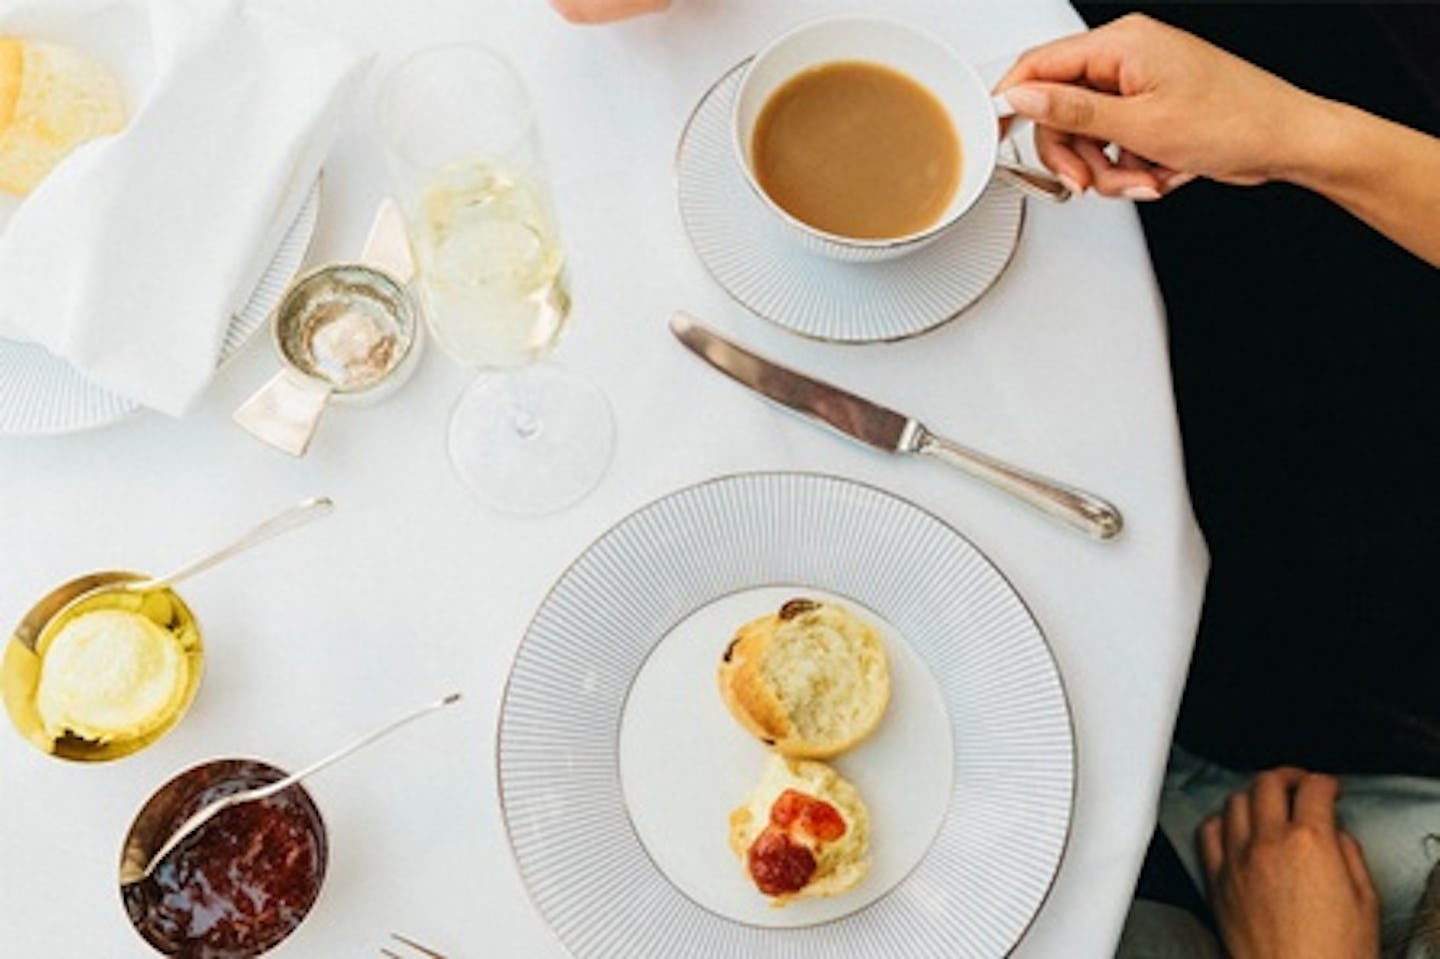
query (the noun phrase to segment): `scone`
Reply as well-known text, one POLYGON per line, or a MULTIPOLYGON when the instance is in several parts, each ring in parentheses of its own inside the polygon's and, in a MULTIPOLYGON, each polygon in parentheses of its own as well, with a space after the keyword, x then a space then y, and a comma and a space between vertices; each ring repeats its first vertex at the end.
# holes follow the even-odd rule
POLYGON ((28 195, 74 148, 92 139, 119 131, 125 124, 125 107, 118 82, 106 67, 88 55, 68 47, 0 36, 0 190, 19 196, 28 195))
POLYGON ((745 804, 729 814, 729 845, 743 863, 747 874, 774 907, 782 907, 799 898, 835 896, 852 888, 868 873, 868 813, 855 788, 822 762, 789 759, 771 753, 762 779, 745 804))
POLYGON ((873 629, 839 605, 794 598, 774 613, 743 625, 724 652, 717 674, 722 698, 737 720, 764 743, 789 757, 828 759, 852 747, 871 734, 884 714, 891 691, 885 648, 873 629))

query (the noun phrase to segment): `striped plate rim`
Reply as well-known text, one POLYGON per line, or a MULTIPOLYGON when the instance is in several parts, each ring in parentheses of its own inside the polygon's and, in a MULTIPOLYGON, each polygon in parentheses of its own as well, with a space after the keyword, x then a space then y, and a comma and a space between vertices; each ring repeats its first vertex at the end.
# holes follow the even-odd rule
POLYGON ((532 901, 576 957, 745 956, 808 959, 839 954, 861 957, 998 957, 1012 951, 1049 894, 1070 834, 1075 784, 1075 750, 1071 716, 1059 669, 1037 622, 1004 575, 960 533, 928 512, 881 489, 821 473, 756 473, 721 477, 670 494, 630 514, 595 541, 559 578, 537 611, 516 653, 502 701, 496 750, 499 798, 513 856, 532 901), (656 868, 630 822, 621 784, 617 741, 629 688, 652 649, 677 623, 721 595, 774 582, 802 584, 853 597, 899 629, 932 672, 948 706, 955 745, 954 793, 944 823, 920 865, 883 897, 844 918, 800 928, 763 928, 727 920, 686 897, 656 868))

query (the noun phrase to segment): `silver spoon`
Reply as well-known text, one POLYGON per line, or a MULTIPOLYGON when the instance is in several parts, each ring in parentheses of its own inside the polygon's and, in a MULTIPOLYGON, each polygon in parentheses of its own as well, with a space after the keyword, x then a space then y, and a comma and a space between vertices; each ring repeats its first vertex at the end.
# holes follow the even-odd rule
POLYGON ((1072 191, 1053 175, 1023 164, 1014 163, 1001 159, 996 162, 997 174, 1025 194, 1056 203, 1063 203, 1072 198, 1072 191))
POLYGON ((453 693, 440 700, 429 704, 398 719, 291 775, 274 783, 226 796, 203 807, 184 821, 146 862, 142 869, 136 871, 129 861, 122 870, 121 885, 130 885, 149 877, 162 861, 182 843, 222 812, 233 807, 270 798, 419 718, 458 702, 461 697, 461 693, 453 693))
POLYGON ((105 592, 122 592, 143 593, 158 590, 203 572, 243 551, 331 512, 335 504, 327 497, 313 497, 302 501, 256 527, 223 549, 166 575, 158 577, 144 577, 122 572, 100 572, 78 577, 54 589, 28 611, 14 631, 13 638, 34 652, 45 627, 82 601, 105 592))
POLYGON ((164 576, 116 583, 105 588, 133 592, 147 592, 166 588, 205 571, 254 546, 330 513, 335 506, 329 497, 310 497, 260 524, 227 546, 164 576))

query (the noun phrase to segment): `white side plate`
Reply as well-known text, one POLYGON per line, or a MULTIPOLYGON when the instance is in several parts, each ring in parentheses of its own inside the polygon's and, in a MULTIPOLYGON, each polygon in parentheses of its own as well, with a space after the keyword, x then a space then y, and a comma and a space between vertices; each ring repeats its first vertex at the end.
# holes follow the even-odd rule
MULTIPOLYGON (((142 408, 133 401, 91 384, 73 366, 37 345, 0 339, 0 436, 36 436, 75 433, 107 426, 136 413, 142 408)), ((321 188, 318 179, 245 307, 233 316, 219 356, 222 364, 264 324, 305 259, 318 222, 321 188)))

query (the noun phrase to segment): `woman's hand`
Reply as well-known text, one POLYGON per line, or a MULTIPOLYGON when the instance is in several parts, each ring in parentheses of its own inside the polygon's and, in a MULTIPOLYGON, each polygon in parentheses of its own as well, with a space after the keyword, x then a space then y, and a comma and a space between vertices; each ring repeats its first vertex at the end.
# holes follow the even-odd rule
POLYGON ((1257 775, 1250 791, 1231 794, 1222 813, 1202 822, 1197 836, 1213 905, 1226 948, 1233 959, 1376 959, 1379 954, 1379 904, 1359 843, 1338 827, 1335 808, 1340 786, 1334 778, 1283 767, 1257 775))
POLYGON ((648 13, 659 12, 668 9, 671 0, 551 0, 551 4, 560 14, 573 23, 594 24, 609 22, 648 13))
POLYGON ((1092 187, 1104 195, 1150 200, 1198 175, 1230 183, 1253 184, 1283 176, 1307 123, 1321 101, 1275 76, 1192 35, 1141 15, 1130 15, 1095 30, 1048 43, 1024 53, 997 86, 1019 113, 1036 121, 1037 146, 1041 159, 1074 189, 1092 187), (1113 160, 1103 149, 1110 143, 1120 149, 1113 160))

